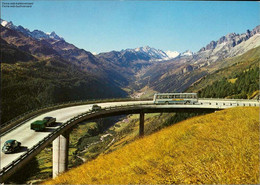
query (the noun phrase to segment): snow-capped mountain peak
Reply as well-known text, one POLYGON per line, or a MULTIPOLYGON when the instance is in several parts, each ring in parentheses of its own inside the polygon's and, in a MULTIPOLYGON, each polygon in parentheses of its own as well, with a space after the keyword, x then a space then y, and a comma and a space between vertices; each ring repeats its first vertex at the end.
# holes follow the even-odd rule
POLYGON ((1 25, 10 29, 16 29, 17 28, 12 22, 12 21, 9 22, 2 19, 0 19, 1 21, 1 25))
POLYGON ((35 30, 31 32, 30 30, 19 25, 20 26, 15 26, 12 22, 12 21, 9 22, 2 19, 1 20, 1 25, 4 27, 21 32, 22 33, 27 36, 40 40, 41 39, 48 39, 61 40, 65 40, 61 37, 59 36, 54 32, 50 33, 44 33, 44 32, 39 30, 35 30))
POLYGON ((193 52, 189 50, 184 51, 182 54, 181 52, 181 56, 192 56, 193 54, 193 52))
POLYGON ((1 19, 1 25, 5 27, 8 23, 7 21, 1 19))
POLYGON ((171 59, 178 57, 179 55, 180 57, 180 53, 176 51, 167 51, 165 52, 170 60, 171 59))
POLYGON ((54 32, 51 32, 49 36, 50 36, 50 38, 58 40, 63 40, 63 38, 59 36, 53 31, 54 32))
POLYGON ((130 49, 122 50, 123 51, 127 51, 129 52, 142 54, 150 58, 150 60, 155 61, 159 61, 172 59, 180 56, 180 53, 176 51, 167 51, 165 52, 159 49, 157 49, 147 46, 143 46, 145 47, 139 47, 134 49, 130 49))
POLYGON ((158 49, 152 48, 148 46, 143 46, 145 47, 140 47, 133 49, 128 49, 125 51, 136 52, 141 53, 149 56, 152 60, 155 59, 164 59, 168 58, 167 54, 163 51, 158 49))

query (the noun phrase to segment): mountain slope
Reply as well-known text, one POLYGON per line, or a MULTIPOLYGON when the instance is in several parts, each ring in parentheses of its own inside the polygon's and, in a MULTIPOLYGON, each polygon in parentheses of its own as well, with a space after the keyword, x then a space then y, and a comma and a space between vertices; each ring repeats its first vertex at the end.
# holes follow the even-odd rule
POLYGON ((66 61, 56 58, 34 62, 10 64, 2 63, 1 66, 2 69, 1 74, 1 82, 2 86, 1 90, 2 104, 2 114, 1 119, 3 123, 27 111, 55 103, 59 103, 78 100, 117 97, 123 97, 127 94, 117 86, 106 81, 99 77, 81 71, 75 66, 66 62, 66 61))
POLYGON ((48 59, 54 57, 58 57, 70 62, 77 66, 78 66, 79 70, 82 70, 104 80, 104 79, 110 83, 120 86, 126 85, 128 83, 124 75, 123 71, 120 73, 117 66, 110 64, 102 62, 98 59, 91 53, 82 49, 80 49, 73 45, 67 42, 61 37, 60 37, 53 32, 51 34, 45 33, 39 30, 31 31, 21 26, 16 26, 11 22, 1 20, 1 37, 9 44, 15 46, 19 49, 30 54, 42 59, 48 59))
POLYGON ((212 67, 219 70, 210 71, 212 72, 200 79, 191 86, 189 87, 188 92, 197 92, 209 85, 211 85, 216 81, 223 79, 221 78, 226 78, 228 79, 233 77, 237 74, 247 70, 254 67, 258 67, 259 69, 260 58, 259 54, 260 50, 260 45, 259 47, 252 49, 249 51, 240 56, 235 57, 224 60, 223 62, 215 63, 216 66, 213 65, 212 67))
POLYGON ((114 71, 114 67, 102 67, 99 61, 91 53, 77 48, 71 44, 67 43, 63 40, 45 39, 44 38, 38 39, 25 35, 21 32, 4 27, 0 25, 1 37, 1 79, 2 115, 1 119, 3 123, 27 111, 50 104, 71 101, 96 98, 123 97, 128 96, 120 87, 126 80, 116 72, 111 75, 108 75, 114 71), (69 55, 63 53, 61 48, 67 50, 70 45, 69 55), (63 42, 58 46, 52 43, 63 42))
POLYGON ((15 46, 19 49, 25 52, 27 52, 37 57, 50 58, 55 56, 59 56, 58 52, 57 52, 52 48, 50 44, 43 40, 37 40, 31 37, 25 36, 23 33, 7 28, 0 25, 1 37, 3 39, 9 44, 15 46))
POLYGON ((260 26, 258 26, 251 31, 248 38, 246 34, 231 34, 232 36, 223 37, 211 48, 209 44, 204 51, 202 50, 192 55, 184 57, 178 57, 174 59, 152 65, 146 67, 138 77, 135 84, 139 84, 134 88, 141 89, 147 87, 155 91, 160 92, 183 92, 190 86, 194 83, 207 75, 211 74, 220 69, 234 65, 236 63, 243 62, 249 60, 250 62, 254 56, 254 61, 258 61, 260 55, 256 55, 259 49, 255 49, 260 46, 260 26), (233 41, 237 39, 237 44, 232 46, 233 41), (223 49, 219 49, 220 46, 223 49))
POLYGON ((204 88, 202 90, 198 91, 198 97, 213 98, 226 98, 243 99, 247 99, 256 97, 257 98, 259 94, 259 66, 257 67, 253 67, 251 66, 250 68, 242 72, 234 74, 227 79, 222 77, 220 80, 215 81, 212 85, 208 85, 204 88))
POLYGON ((1 48, 0 46, 1 60, 1 62, 10 63, 8 64, 19 62, 37 61, 37 59, 35 57, 28 53, 21 50, 14 46, 9 45, 6 41, 1 38, 0 39, 1 48))
POLYGON ((52 180, 44 182, 48 184, 150 184, 190 184, 194 183, 211 184, 259 184, 259 134, 258 130, 259 124, 259 119, 258 108, 233 108, 202 116, 192 118, 169 127, 149 136, 134 142, 112 153, 101 156, 94 160, 67 172, 52 180))

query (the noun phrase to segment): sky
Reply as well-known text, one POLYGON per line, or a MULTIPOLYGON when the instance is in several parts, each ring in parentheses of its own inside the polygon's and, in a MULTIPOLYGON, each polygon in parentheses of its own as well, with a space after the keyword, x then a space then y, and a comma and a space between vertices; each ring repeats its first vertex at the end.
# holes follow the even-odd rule
MULTIPOLYGON (((231 2, 181 1, 122 1, 117 0, 107 1, 78 1, 74 0, 68 1, 63 0, 53 1, 22 1, 25 2, 35 2, 31 8, 7 8, 1 7, 1 18, 8 21, 12 21, 16 25, 20 25, 32 31, 36 29, 46 32, 50 32, 54 31, 68 42, 73 44, 78 47, 95 53, 106 52, 114 50, 119 51, 123 49, 148 46, 165 51, 176 51, 181 52, 188 50, 195 52, 213 40, 218 40, 220 37, 232 32, 243 34, 247 29, 251 30, 260 24, 260 2, 231 2)), ((4 0, 1 2, 8 2, 4 0)))

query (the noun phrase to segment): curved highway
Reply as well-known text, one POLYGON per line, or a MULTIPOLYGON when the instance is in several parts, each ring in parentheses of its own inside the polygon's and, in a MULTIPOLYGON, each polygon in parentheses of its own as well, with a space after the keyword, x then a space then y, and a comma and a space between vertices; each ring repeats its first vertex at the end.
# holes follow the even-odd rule
MULTIPOLYGON (((13 139, 17 140, 22 143, 22 150, 16 153, 10 154, 5 154, 1 151, 0 168, 1 170, 6 166, 13 161, 18 158, 27 151, 26 148, 31 148, 47 136, 56 129, 62 124, 74 117, 85 112, 89 111, 93 104, 88 104, 86 105, 74 106, 60 109, 48 112, 34 118, 28 121, 7 133, 1 136, 1 148, 6 140, 13 139), (36 120, 40 120, 47 116, 56 117, 57 126, 49 127, 43 132, 36 132, 30 129, 30 124, 36 120)), ((153 104, 153 101, 136 101, 118 102, 102 103, 98 103, 102 108, 114 106, 135 105, 146 104, 142 106, 145 108, 153 107, 151 108, 176 108, 174 109, 181 108, 200 108, 205 109, 209 108, 216 109, 223 109, 238 106, 259 106, 259 101, 245 100, 211 99, 200 99, 197 104, 191 105, 180 105, 176 104, 168 105, 157 105, 153 104)))
MULTIPOLYGON (((59 123, 64 123, 70 119, 82 113, 89 111, 91 107, 94 104, 89 104, 87 105, 83 105, 64 108, 46 113, 36 117, 26 122, 20 126, 8 133, 1 137, 1 148, 6 140, 13 139, 17 140, 22 143, 22 148, 30 148, 36 144, 56 128, 60 125, 59 124, 55 127, 48 127, 47 131, 41 132, 34 132, 36 131, 30 129, 30 124, 35 121, 38 120, 42 120, 44 117, 49 116, 54 117, 56 118, 56 122, 59 123)), ((10 163, 21 155, 27 151, 25 150, 23 151, 12 154, 4 154, 1 150, 0 169, 1 169, 10 163)), ((107 103, 97 104, 103 107, 108 107, 118 105, 136 104, 145 103, 151 103, 148 101, 139 101, 135 102, 119 102, 107 103)))

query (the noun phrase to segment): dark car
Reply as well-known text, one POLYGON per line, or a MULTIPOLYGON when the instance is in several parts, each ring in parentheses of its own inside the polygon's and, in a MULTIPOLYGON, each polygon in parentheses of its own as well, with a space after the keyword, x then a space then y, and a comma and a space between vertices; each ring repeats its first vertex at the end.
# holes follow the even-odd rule
POLYGON ((42 120, 44 120, 48 121, 44 124, 46 124, 46 126, 50 126, 54 124, 56 122, 56 118, 50 117, 46 117, 42 120))
POLYGON ((15 140, 11 139, 12 140, 7 140, 4 144, 3 148, 2 149, 3 153, 7 154, 10 153, 14 152, 20 149, 21 143, 15 140))
POLYGON ((92 105, 91 111, 92 110, 93 111, 97 111, 101 110, 101 106, 100 106, 96 104, 92 105))

